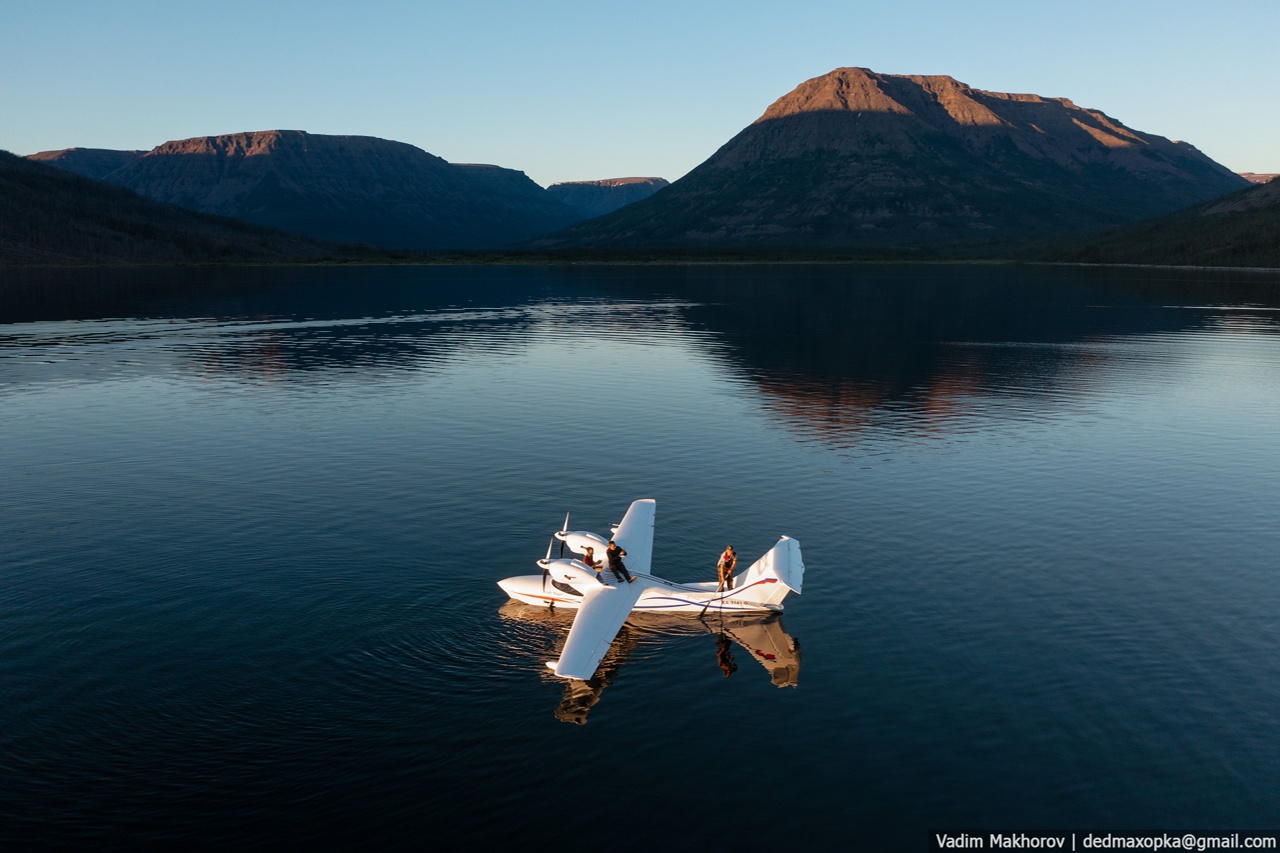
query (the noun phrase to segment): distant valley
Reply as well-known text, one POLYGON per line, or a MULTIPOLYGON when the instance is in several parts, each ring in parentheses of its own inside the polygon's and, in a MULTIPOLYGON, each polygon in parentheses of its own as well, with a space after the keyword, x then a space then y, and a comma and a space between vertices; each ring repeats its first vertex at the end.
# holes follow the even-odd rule
POLYGON ((666 179, 653 177, 631 177, 614 179, 555 183, 548 187, 548 192, 565 204, 582 214, 582 219, 595 218, 647 198, 670 184, 666 179))

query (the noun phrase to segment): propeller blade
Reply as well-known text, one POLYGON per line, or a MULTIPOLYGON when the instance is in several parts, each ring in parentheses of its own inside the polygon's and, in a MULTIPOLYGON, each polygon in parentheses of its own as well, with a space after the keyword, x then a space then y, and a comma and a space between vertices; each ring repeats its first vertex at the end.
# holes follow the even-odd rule
POLYGON ((543 561, 541 561, 542 575, 542 590, 545 592, 546 583, 549 572, 549 566, 550 556, 555 539, 553 537, 549 542, 547 552, 543 561))

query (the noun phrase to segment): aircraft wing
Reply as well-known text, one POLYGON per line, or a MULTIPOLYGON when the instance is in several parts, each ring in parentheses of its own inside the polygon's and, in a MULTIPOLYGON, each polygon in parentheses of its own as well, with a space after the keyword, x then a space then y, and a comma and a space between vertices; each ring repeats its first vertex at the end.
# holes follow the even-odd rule
POLYGON ((587 592, 573 622, 559 660, 547 664, 558 676, 583 680, 590 679, 646 586, 641 580, 634 583, 620 583, 616 587, 600 586, 587 592))
POLYGON ((641 499, 633 502, 621 522, 614 530, 613 540, 628 553, 623 562, 631 573, 651 574, 651 568, 656 507, 656 501, 652 499, 641 499))

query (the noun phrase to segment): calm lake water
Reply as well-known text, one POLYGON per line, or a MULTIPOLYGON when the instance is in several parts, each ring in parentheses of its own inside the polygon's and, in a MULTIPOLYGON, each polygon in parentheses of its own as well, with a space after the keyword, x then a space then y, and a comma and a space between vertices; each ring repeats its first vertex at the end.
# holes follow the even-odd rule
POLYGON ((0 846, 165 844, 255 848, 282 844, 569 850, 924 849, 930 830, 1276 830, 1280 819, 1280 278, 1263 276, 1021 267, 479 267, 4 273, 0 297, 0 846), (780 620, 751 626, 683 619, 628 624, 594 682, 567 686, 545 669, 573 616, 505 603, 497 579, 531 572, 568 510, 574 527, 604 532, 639 497, 657 499, 654 573, 676 580, 710 580, 726 542, 748 563, 787 533, 802 543, 807 577, 780 620), (781 678, 749 648, 761 631, 800 662, 781 678), (726 678, 716 660, 722 633, 739 668, 726 678))

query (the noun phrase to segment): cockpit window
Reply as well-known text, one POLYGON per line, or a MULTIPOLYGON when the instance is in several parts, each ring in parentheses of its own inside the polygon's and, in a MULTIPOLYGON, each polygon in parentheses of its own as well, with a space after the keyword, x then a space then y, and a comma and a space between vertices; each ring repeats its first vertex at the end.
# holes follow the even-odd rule
POLYGON ((572 595, 581 597, 583 594, 573 587, 566 583, 552 579, 552 585, 557 589, 572 595))

